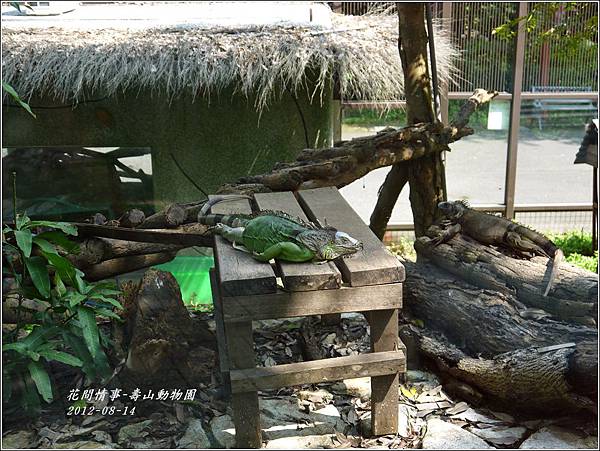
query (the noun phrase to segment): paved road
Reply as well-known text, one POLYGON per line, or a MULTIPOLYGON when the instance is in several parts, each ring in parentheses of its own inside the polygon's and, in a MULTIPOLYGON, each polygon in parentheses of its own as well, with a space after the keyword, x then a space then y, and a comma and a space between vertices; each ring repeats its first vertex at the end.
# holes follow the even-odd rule
MULTIPOLYGON (((573 161, 584 132, 576 130, 563 133, 560 138, 554 139, 548 137, 536 138, 526 129, 522 129, 518 155, 516 190, 516 204, 543 203, 591 203, 592 193, 592 168, 588 165, 574 165, 573 161)), ((505 134, 494 134, 489 133, 466 137, 451 146, 452 152, 447 154, 446 174, 449 199, 465 199, 474 204, 503 203, 507 143, 505 134)), ((377 192, 390 168, 380 168, 342 189, 342 194, 367 223, 377 198, 377 192)), ((591 229, 591 213, 560 213, 529 216, 527 222, 541 230, 591 229)), ((412 215, 408 198, 408 189, 404 189, 391 217, 390 224, 412 223, 412 215)), ((343 127, 343 139, 372 134, 381 127, 373 128, 343 127)))

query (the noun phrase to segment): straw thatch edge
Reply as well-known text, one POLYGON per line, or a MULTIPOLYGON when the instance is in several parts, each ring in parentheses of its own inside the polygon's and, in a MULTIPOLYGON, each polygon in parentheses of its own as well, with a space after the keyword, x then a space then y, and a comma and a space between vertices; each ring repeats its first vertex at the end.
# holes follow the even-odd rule
MULTIPOLYGON (((4 29, 2 55, 3 79, 12 85, 26 99, 35 96, 64 101, 80 102, 91 94, 99 92, 108 96, 132 90, 166 94, 172 98, 183 93, 210 98, 211 94, 233 87, 236 92, 253 99, 256 108, 260 111, 285 90, 296 92, 301 88, 308 88, 311 97, 321 97, 333 77, 337 80, 340 94, 345 98, 372 100, 387 100, 403 98, 403 77, 397 47, 397 16, 387 14, 370 14, 363 16, 347 16, 332 14, 333 30, 291 27, 260 27, 233 29, 215 28, 189 29, 149 29, 137 31, 111 29, 95 30, 51 28, 37 29, 4 29)), ((435 27, 435 42, 439 76, 442 81, 450 81, 455 73, 453 62, 458 53, 439 23, 435 27)))

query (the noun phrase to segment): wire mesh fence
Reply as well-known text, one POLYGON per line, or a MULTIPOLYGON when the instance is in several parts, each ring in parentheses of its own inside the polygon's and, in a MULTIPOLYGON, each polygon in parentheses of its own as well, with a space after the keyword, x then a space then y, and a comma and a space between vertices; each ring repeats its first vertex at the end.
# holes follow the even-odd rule
MULTIPOLYGON (((444 20, 449 21, 452 39, 461 52, 461 58, 456 63, 460 75, 449 89, 456 92, 472 91, 475 87, 483 87, 500 91, 512 91, 511 80, 511 72, 513 45, 511 41, 499 37, 494 30, 517 16, 519 5, 515 2, 452 2, 451 17, 444 20)), ((582 2, 583 7, 575 11, 569 9, 566 2, 562 2, 554 15, 536 16, 537 26, 526 35, 525 64, 522 91, 531 91, 536 87, 543 87, 547 86, 596 89, 598 82, 597 48, 585 39, 577 40, 554 40, 550 41, 541 39, 543 33, 568 19, 570 36, 579 36, 591 21, 597 20, 598 10, 598 2, 582 2)), ((360 15, 376 9, 394 7, 394 2, 330 2, 335 11, 350 15, 360 15)), ((442 17, 443 2, 434 2, 433 7, 433 15, 438 18, 442 17)), ((534 6, 534 1, 528 4, 529 12, 534 6)))

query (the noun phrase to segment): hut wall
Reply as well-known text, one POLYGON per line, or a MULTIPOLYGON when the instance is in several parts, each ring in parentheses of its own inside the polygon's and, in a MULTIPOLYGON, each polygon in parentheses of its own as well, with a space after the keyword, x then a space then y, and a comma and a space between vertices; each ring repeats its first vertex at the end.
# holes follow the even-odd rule
MULTIPOLYGON (((3 116, 3 147, 54 146, 73 145, 95 147, 150 147, 152 151, 152 162, 155 204, 158 209, 168 202, 197 200, 202 195, 179 170, 171 157, 171 152, 179 164, 199 185, 209 192, 213 192, 223 182, 232 181, 241 176, 265 172, 276 162, 293 159, 300 150, 306 147, 307 134, 310 145, 324 146, 332 141, 332 88, 328 85, 321 98, 318 94, 310 101, 311 88, 296 93, 298 106, 289 92, 285 92, 259 115, 253 107, 254 100, 226 90, 207 99, 198 97, 193 102, 191 93, 171 99, 158 93, 132 91, 97 101, 82 102, 76 107, 56 108, 56 103, 46 99, 30 99, 38 118, 33 118, 20 108, 5 108, 3 116), (298 110, 302 111, 305 126, 298 110)), ((97 93, 90 100, 102 99, 102 95, 97 93)))

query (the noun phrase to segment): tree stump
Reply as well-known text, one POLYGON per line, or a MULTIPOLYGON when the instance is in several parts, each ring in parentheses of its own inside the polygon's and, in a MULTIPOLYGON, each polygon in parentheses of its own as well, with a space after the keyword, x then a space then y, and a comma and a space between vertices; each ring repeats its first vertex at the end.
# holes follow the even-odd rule
POLYGON ((170 273, 152 269, 146 272, 136 293, 130 297, 131 301, 125 305, 127 319, 125 324, 123 346, 128 350, 125 365, 118 378, 128 387, 146 389, 190 388, 197 387, 199 382, 208 382, 215 363, 215 339, 208 329, 199 329, 193 321, 183 303, 179 287, 175 279, 170 273))

